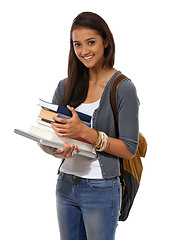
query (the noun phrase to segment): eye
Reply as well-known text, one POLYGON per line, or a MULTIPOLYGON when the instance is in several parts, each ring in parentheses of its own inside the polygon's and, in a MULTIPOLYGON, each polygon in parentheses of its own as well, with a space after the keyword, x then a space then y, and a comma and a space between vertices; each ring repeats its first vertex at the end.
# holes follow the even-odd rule
POLYGON ((76 48, 80 46, 80 43, 74 43, 74 45, 76 48))
POLYGON ((90 42, 87 44, 92 45, 96 42, 94 41, 88 41, 90 42))

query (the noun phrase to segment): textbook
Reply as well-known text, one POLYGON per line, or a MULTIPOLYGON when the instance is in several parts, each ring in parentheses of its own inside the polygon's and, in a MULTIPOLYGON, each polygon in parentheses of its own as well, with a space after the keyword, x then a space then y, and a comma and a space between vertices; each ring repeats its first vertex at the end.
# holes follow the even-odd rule
POLYGON ((95 158, 96 156, 96 154, 91 144, 82 142, 74 139, 68 138, 59 137, 54 133, 40 128, 35 126, 31 126, 29 132, 27 132, 17 129, 14 130, 15 133, 32 140, 44 145, 55 148, 61 148, 65 145, 63 143, 65 142, 73 144, 78 146, 81 150, 79 154, 90 158, 95 158))
MULTIPOLYGON (((96 153, 92 146, 89 142, 82 138, 81 137, 73 138, 58 137, 55 133, 51 125, 53 118, 52 120, 53 115, 57 114, 58 118, 62 114, 65 116, 62 118, 71 118, 72 116, 71 112, 68 108, 53 104, 46 102, 42 100, 39 100, 39 104, 37 105, 41 106, 41 110, 39 115, 36 120, 36 122, 37 126, 31 126, 29 131, 28 132, 17 129, 14 130, 15 133, 32 140, 42 144, 43 145, 49 146, 55 148, 61 148, 63 147, 65 142, 75 145, 77 145, 80 149, 81 150, 79 154, 90 158, 94 158, 96 157, 96 153), (50 116, 46 116, 46 113, 49 113, 50 111, 50 116)), ((80 119, 86 123, 86 125, 90 126, 91 116, 88 115, 80 112, 78 112, 80 119)))
MULTIPOLYGON (((45 120, 49 122, 56 122, 53 120, 53 116, 57 116, 59 118, 68 119, 72 118, 70 116, 60 113, 58 113, 48 109, 42 107, 40 112, 39 114, 39 118, 42 118, 40 119, 45 120)), ((89 127, 91 127, 91 123, 90 122, 82 121, 83 123, 89 127)))
MULTIPOLYGON (((41 125, 42 127, 42 125, 46 127, 48 128, 46 130, 54 132, 54 131, 51 126, 51 122, 53 121, 50 121, 50 120, 38 117, 36 121, 39 125, 40 123, 39 127, 41 125)), ((88 141, 83 138, 79 137, 77 137, 73 139, 75 139, 83 142, 90 143, 88 141)))
MULTIPOLYGON (((72 117, 72 114, 70 110, 66 107, 59 105, 54 104, 44 101, 40 99, 39 98, 39 103, 38 105, 49 110, 51 110, 55 112, 59 113, 72 117)), ((80 112, 78 111, 76 111, 79 117, 82 121, 89 122, 90 124, 91 120, 91 116, 88 115, 80 112)))

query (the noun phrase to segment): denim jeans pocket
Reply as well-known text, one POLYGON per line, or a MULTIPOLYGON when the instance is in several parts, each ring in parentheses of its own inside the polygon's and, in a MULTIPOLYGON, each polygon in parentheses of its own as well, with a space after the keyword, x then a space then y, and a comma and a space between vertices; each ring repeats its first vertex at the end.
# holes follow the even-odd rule
POLYGON ((114 183, 115 183, 113 179, 89 179, 88 178, 87 183, 91 188, 95 190, 102 191, 112 190, 114 187, 114 183))

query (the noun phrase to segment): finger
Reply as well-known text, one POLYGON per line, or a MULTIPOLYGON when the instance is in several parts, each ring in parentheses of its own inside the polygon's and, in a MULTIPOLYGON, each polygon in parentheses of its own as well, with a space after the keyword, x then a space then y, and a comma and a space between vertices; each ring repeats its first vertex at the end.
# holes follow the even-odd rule
POLYGON ((51 124, 52 128, 58 132, 66 132, 66 127, 61 125, 62 124, 52 124, 52 126, 51 124))
MULTIPOLYGON (((53 120, 57 123, 66 124, 68 123, 69 119, 60 118, 56 116, 53 116, 53 120)), ((54 122, 54 124, 55 124, 55 123, 54 122)))
POLYGON ((76 145, 75 144, 75 149, 77 152, 78 154, 80 152, 80 148, 76 145))
POLYGON ((65 129, 62 129, 53 127, 53 131, 54 130, 56 135, 59 137, 65 137, 69 138, 69 135, 65 129))
POLYGON ((58 155, 59 157, 59 155, 63 157, 61 158, 67 157, 67 156, 71 151, 71 150, 69 145, 64 143, 64 147, 63 148, 59 148, 57 149, 53 148, 52 151, 53 155, 57 157, 58 155))
POLYGON ((66 149, 64 156, 66 158, 71 158, 76 156, 80 151, 79 147, 77 145, 73 145, 69 143, 64 143, 65 147, 65 151, 66 149))
POLYGON ((67 158, 71 158, 72 157, 72 153, 74 150, 74 145, 68 143, 64 143, 65 145, 65 151, 66 149, 65 154, 66 159, 67 158))
POLYGON ((73 116, 77 116, 78 115, 74 108, 69 106, 68 104, 67 107, 70 111, 71 111, 73 116))
POLYGON ((74 145, 66 142, 62 143, 64 144, 64 150, 65 150, 68 149, 66 150, 72 149, 74 145))
POLYGON ((52 123, 51 126, 56 133, 66 133, 67 131, 67 126, 64 124, 52 123))
POLYGON ((79 147, 76 145, 75 144, 74 150, 72 152, 72 157, 76 157, 77 155, 80 151, 79 147))
POLYGON ((63 148, 59 148, 57 149, 53 149, 53 153, 56 154, 61 154, 65 151, 64 150, 63 148))

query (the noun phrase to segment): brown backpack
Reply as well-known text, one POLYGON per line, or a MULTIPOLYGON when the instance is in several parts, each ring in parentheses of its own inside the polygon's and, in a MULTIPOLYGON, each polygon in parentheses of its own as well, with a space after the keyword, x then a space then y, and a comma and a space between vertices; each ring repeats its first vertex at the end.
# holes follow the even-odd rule
MULTIPOLYGON (((132 159, 128 160, 120 158, 121 177, 122 191, 122 195, 121 214, 119 218, 119 221, 125 221, 128 217, 131 208, 139 187, 142 173, 143 169, 141 158, 141 157, 145 157, 147 149, 147 144, 146 140, 143 135, 139 132, 139 143, 138 148, 136 154, 132 159)), ((114 115, 115 121, 115 125, 117 138, 119 138, 118 121, 118 114, 116 102, 116 90, 120 83, 128 78, 122 74, 120 74, 116 76, 116 77, 113 81, 111 88, 111 105, 114 115)))

